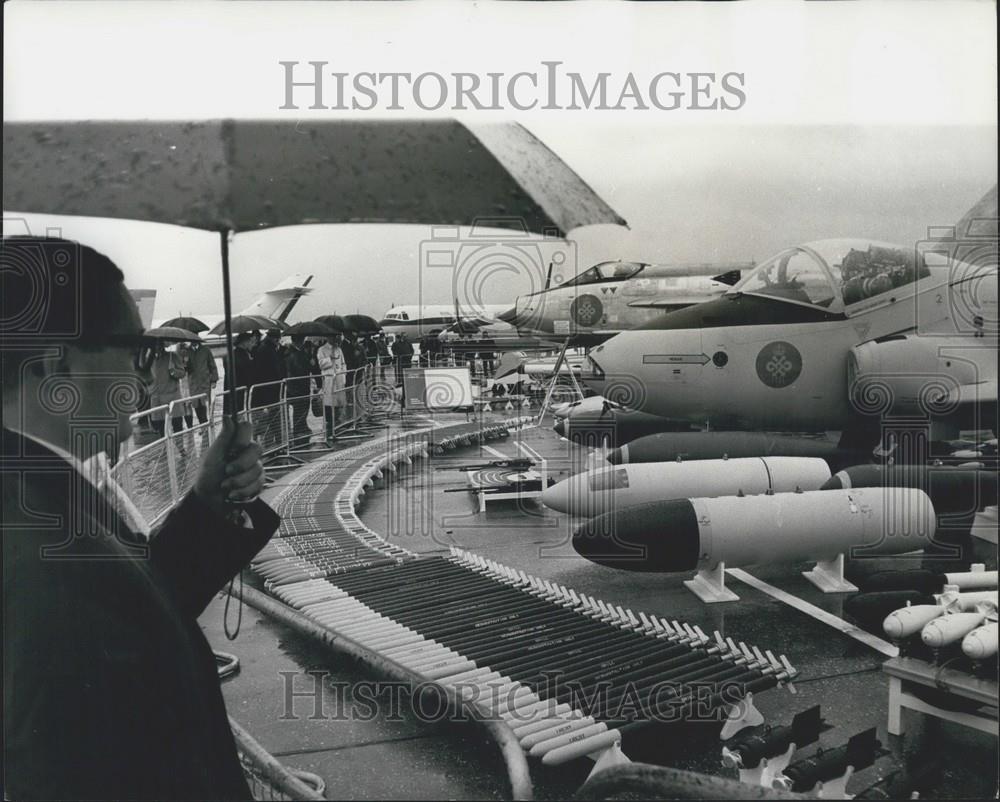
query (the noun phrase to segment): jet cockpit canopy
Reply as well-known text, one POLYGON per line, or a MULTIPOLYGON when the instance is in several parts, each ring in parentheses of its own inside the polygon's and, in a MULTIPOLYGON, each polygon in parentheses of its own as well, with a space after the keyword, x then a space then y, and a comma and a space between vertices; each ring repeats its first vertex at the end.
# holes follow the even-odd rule
POLYGON ((606 262, 598 263, 577 276, 560 284, 560 287, 580 286, 602 282, 613 281, 623 281, 639 274, 647 265, 646 263, 621 261, 608 261, 606 262))
POLYGON ((831 312, 842 312, 845 308, 912 283, 931 275, 922 255, 914 249, 883 242, 853 239, 830 239, 788 248, 760 265, 730 290, 728 294, 750 294, 769 297, 797 304, 821 307, 831 312))

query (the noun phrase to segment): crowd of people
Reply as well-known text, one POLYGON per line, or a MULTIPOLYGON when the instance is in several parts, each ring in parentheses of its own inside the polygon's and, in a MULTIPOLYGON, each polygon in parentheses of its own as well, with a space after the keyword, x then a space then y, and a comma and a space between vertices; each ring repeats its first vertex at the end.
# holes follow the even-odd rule
MULTIPOLYGON (((285 398, 291 414, 290 440, 293 446, 307 444, 313 435, 307 423, 310 412, 323 419, 325 444, 332 446, 341 423, 355 418, 359 388, 366 381, 394 382, 394 386, 402 387, 404 370, 412 365, 417 351, 405 332, 390 338, 384 333, 336 333, 326 338, 284 334, 278 329, 241 333, 234 338, 235 403, 238 410, 255 409, 255 429, 264 441, 280 432, 281 382, 286 379, 285 398)), ((182 342, 170 345, 161 342, 141 355, 138 368, 145 381, 147 398, 141 408, 150 410, 146 419, 155 436, 163 437, 168 425, 174 433, 207 422, 212 394, 221 377, 210 347, 198 342, 182 342)), ((436 333, 420 337, 418 365, 432 368, 449 360, 436 333)), ((493 370, 493 352, 456 351, 459 361, 464 357, 473 371, 476 358, 481 358, 484 372, 493 370)), ((229 412, 232 399, 224 398, 224 410, 229 412)))

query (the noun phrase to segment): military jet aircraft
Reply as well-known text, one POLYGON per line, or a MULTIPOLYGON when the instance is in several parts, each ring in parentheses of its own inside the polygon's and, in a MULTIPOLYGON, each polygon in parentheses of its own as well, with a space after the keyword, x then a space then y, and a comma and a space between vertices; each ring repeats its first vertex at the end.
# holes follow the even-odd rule
POLYGON ((997 359, 997 267, 996 186, 976 207, 993 220, 971 244, 960 235, 907 247, 865 240, 826 240, 787 248, 761 264, 717 299, 659 316, 590 350, 591 371, 581 378, 605 397, 628 396, 630 407, 662 416, 731 429, 846 430, 862 416, 921 412, 935 421, 970 426, 969 416, 996 427, 997 359))
POLYGON ((515 306, 499 315, 500 319, 515 326, 520 332, 559 337, 576 336, 582 342, 600 342, 618 332, 649 321, 668 311, 682 308, 709 300, 722 294, 740 279, 741 271, 753 268, 753 263, 719 263, 652 264, 628 261, 609 261, 594 265, 582 273, 554 287, 518 297, 515 306))

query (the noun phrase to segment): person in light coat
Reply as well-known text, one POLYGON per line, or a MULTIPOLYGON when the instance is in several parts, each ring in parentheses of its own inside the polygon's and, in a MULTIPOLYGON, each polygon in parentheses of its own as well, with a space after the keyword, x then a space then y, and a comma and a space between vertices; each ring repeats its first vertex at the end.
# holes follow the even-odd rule
POLYGON ((324 414, 327 446, 332 447, 334 443, 337 418, 336 410, 343 412, 346 402, 347 363, 340 345, 340 334, 335 334, 328 338, 327 342, 317 350, 317 358, 323 378, 323 394, 324 414))

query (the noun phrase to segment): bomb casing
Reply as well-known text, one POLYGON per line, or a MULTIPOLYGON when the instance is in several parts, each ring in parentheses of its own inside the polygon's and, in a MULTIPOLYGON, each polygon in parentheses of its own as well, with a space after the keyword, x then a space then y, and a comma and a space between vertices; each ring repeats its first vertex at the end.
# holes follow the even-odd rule
POLYGON ((977 661, 989 659, 996 656, 998 651, 998 624, 994 620, 972 630, 963 637, 962 644, 962 651, 968 657, 977 661))
POLYGON ((574 515, 592 517, 623 508, 665 499, 735 495, 741 492, 748 495, 818 489, 830 478, 830 469, 824 460, 816 458, 774 457, 754 457, 683 462, 651 463, 604 467, 571 476, 544 491, 540 500, 549 508, 574 515))
POLYGON ((863 488, 851 490, 813 491, 758 496, 681 499, 648 503, 597 516, 580 524, 573 534, 573 548, 582 556, 595 563, 626 570, 649 572, 675 572, 712 568, 724 561, 729 566, 828 559, 845 552, 855 557, 902 553, 921 549, 931 541, 937 524, 933 506, 924 491, 908 488, 863 488))

